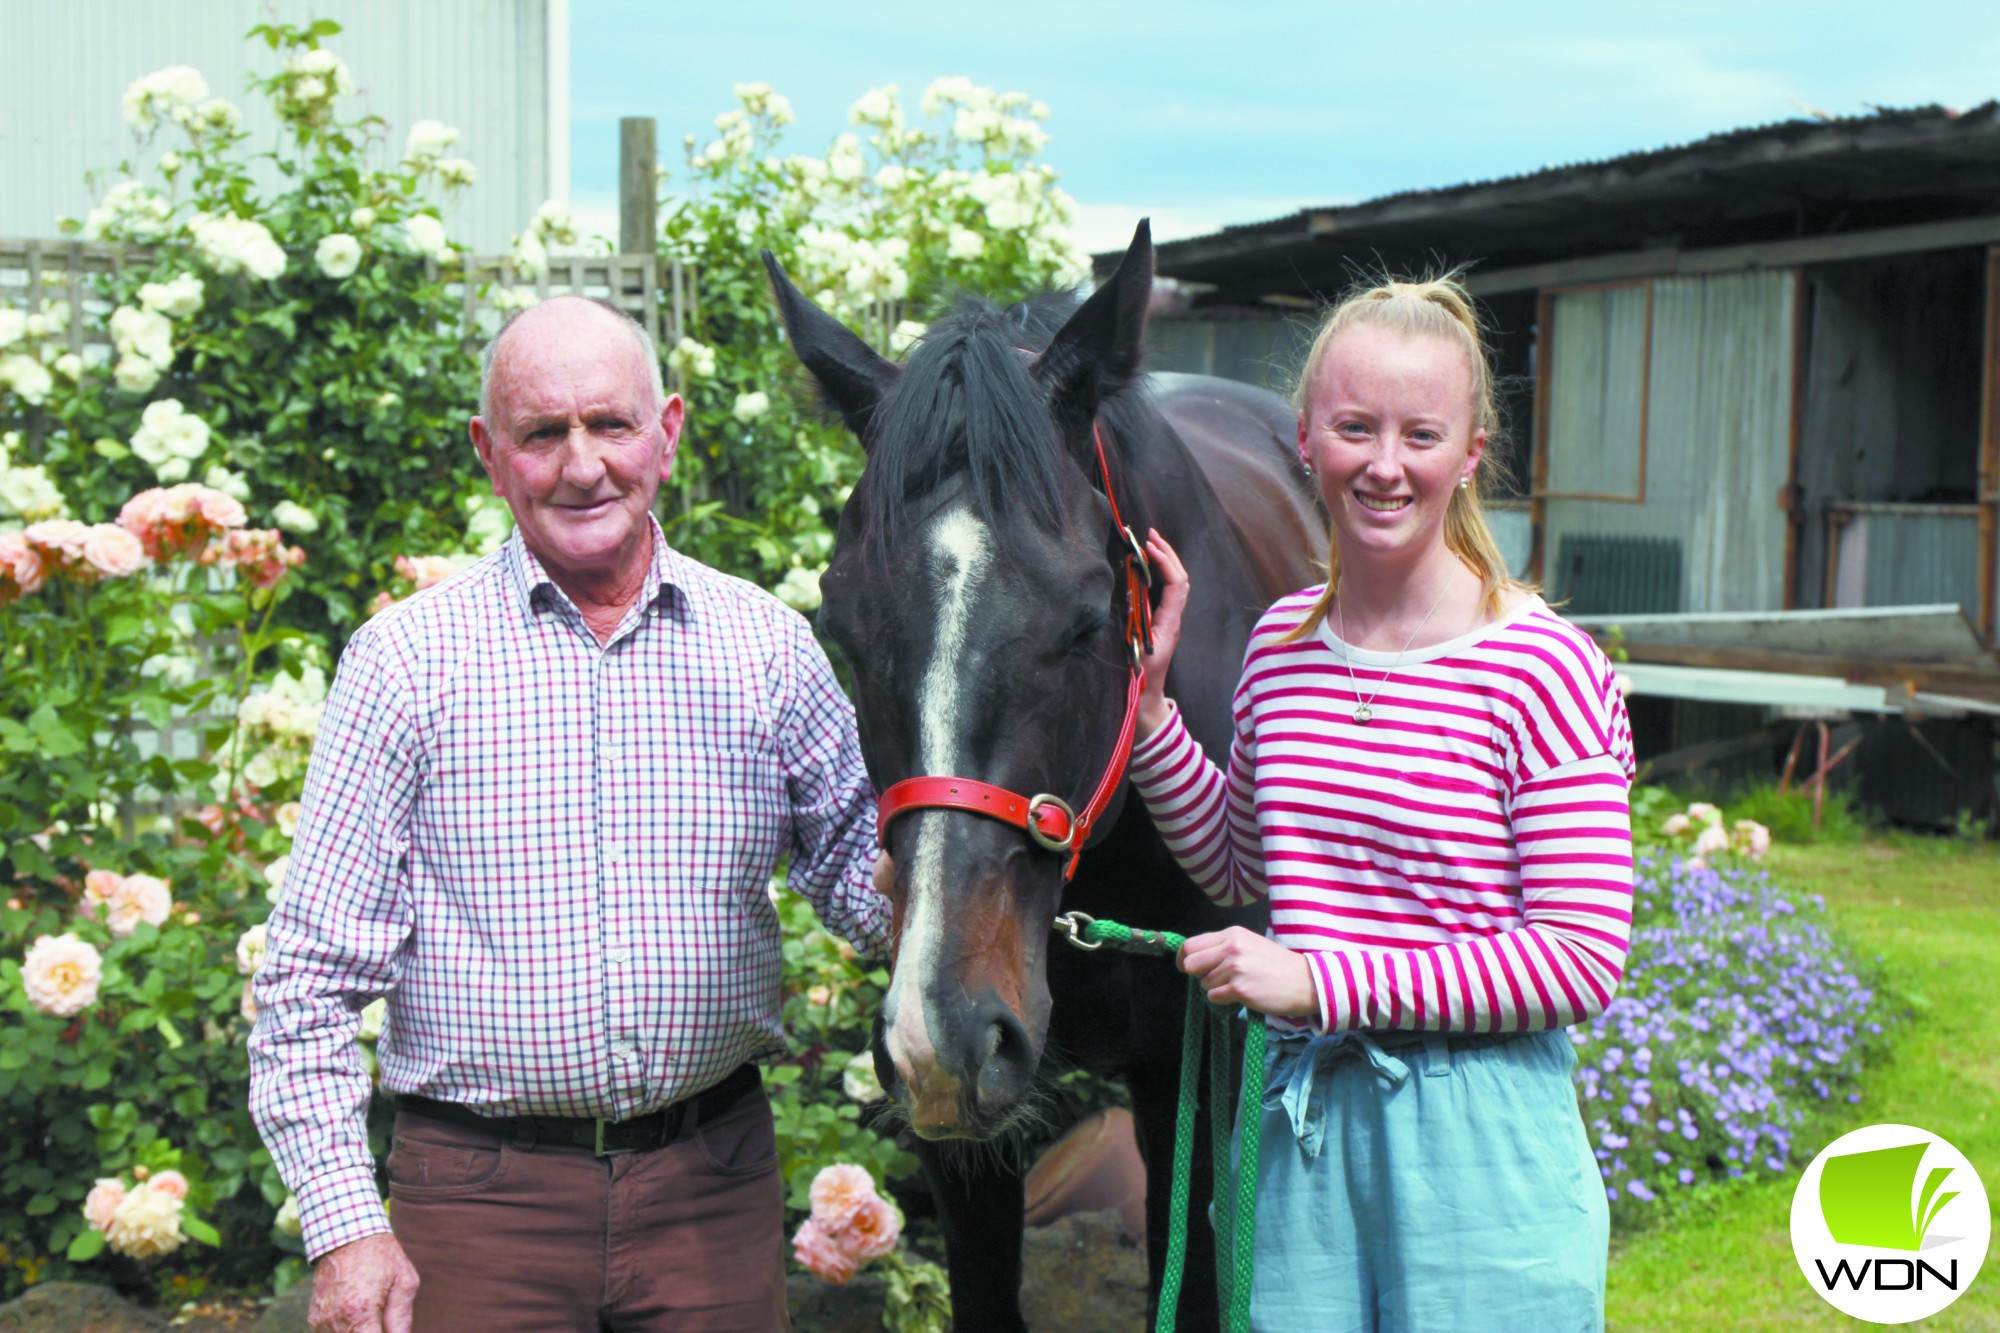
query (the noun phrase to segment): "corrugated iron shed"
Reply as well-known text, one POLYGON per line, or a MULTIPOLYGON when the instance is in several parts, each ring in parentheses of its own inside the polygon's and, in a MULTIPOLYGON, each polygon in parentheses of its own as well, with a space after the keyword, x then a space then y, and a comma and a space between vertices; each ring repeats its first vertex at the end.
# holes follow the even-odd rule
POLYGON ((1959 112, 1931 105, 1830 120, 1807 119, 1731 131, 1690 143, 1450 187, 1404 191, 1357 203, 1327 206, 1159 246, 1159 273, 1210 288, 1201 303, 1246 304, 1272 297, 1313 297, 1341 287, 1349 261, 1375 259, 1403 267, 1475 259, 1488 271, 1645 248, 1684 250, 1843 233, 1988 214, 2000 209, 2000 101, 1959 112))
MULTIPOLYGON (((0 180, 0 236, 54 237, 58 217, 82 218, 96 199, 84 177, 136 154, 149 165, 177 136, 166 129, 143 151, 122 118, 122 93, 133 80, 167 65, 189 64, 201 72, 212 92, 241 107, 253 152, 274 144, 279 123, 267 102, 245 91, 247 72, 274 73, 279 59, 262 44, 243 40, 251 25, 276 18, 302 24, 329 11, 301 0, 66 0, 62 4, 9 5, 0 44, 0 180)), ((410 126, 420 119, 438 119, 463 131, 451 153, 473 160, 479 177, 446 214, 455 236, 478 252, 503 251, 544 200, 567 195, 567 0, 341 0, 335 11, 344 31, 326 44, 352 68, 358 87, 355 104, 389 122, 383 165, 399 157, 410 126)))

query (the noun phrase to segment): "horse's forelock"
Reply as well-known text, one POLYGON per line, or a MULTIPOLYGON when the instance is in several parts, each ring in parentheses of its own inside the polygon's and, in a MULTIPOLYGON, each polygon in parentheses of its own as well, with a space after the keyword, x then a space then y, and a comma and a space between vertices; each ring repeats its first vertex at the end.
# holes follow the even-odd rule
POLYGON ((1075 306, 1072 298, 1055 294, 1002 310, 976 298, 963 299, 954 315, 933 325, 916 347, 897 386, 879 408, 872 428, 868 468, 856 498, 862 506, 860 532, 863 548, 883 556, 903 531, 911 505, 955 477, 963 479, 969 500, 1004 547, 1025 518, 1045 532, 1057 531, 1061 522, 1060 453, 1056 426, 1028 366, 1075 306))

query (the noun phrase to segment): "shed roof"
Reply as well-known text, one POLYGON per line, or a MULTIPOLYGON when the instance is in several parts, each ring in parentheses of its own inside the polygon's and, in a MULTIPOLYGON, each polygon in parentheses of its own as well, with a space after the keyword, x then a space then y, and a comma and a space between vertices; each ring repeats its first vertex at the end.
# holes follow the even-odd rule
POLYGON ((1478 261, 1486 267, 1515 267, 1644 247, 1685 249, 1807 237, 2000 213, 2000 101, 1961 112, 1938 106, 1882 110, 1858 117, 1795 120, 1725 132, 1690 143, 1449 187, 1403 191, 1360 202, 1316 208, 1158 246, 1159 273, 1216 289, 1204 301, 1237 304, 1273 297, 1313 297, 1342 286, 1350 264, 1378 260, 1400 267, 1478 261))

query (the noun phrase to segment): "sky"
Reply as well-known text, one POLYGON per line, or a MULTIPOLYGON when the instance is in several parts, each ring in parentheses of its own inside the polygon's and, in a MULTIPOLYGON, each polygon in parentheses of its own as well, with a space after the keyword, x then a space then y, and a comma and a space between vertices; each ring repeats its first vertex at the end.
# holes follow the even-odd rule
POLYGON ((1433 0, 1363 6, 1338 0, 1117 5, 1078 0, 1007 0, 1006 4, 744 0, 702 5, 641 0, 571 0, 571 202, 614 235, 619 117, 655 116, 663 158, 677 166, 685 133, 712 139, 714 115, 735 105, 732 84, 763 80, 791 99, 798 116, 782 151, 821 154, 864 90, 896 82, 910 110, 931 79, 952 74, 1047 101, 1051 142, 1043 154, 1079 205, 1079 239, 1093 251, 1122 246, 1138 216, 1150 215, 1162 240, 1412 188, 1436 187, 1607 157, 1818 112, 1844 116, 1932 102, 1965 109, 2000 95, 2000 3, 1705 1, 1484 2, 1433 0))

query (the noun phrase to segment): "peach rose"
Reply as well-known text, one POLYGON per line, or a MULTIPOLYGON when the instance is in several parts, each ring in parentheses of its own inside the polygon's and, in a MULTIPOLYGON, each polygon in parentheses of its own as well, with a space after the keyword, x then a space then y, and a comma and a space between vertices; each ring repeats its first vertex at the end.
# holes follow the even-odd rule
POLYGON ((793 1239, 794 1255, 797 1262, 823 1280, 837 1285, 844 1284, 853 1278, 859 1266, 856 1256, 810 1218, 801 1225, 793 1239))
POLYGON ((82 561, 89 530, 87 525, 73 519, 50 519, 31 524, 21 531, 28 545, 38 552, 45 567, 55 572, 66 572, 82 561))
POLYGON ((171 894, 166 881, 150 875, 136 874, 125 877, 108 904, 105 924, 114 935, 123 936, 130 935, 141 921, 157 927, 165 923, 172 908, 171 894))
POLYGON ((879 1197, 872 1176, 864 1167, 851 1164, 835 1164, 824 1168, 817 1174, 810 1188, 811 1218, 830 1234, 844 1231, 864 1204, 879 1197))
POLYGON ((31 595, 40 589, 44 581, 45 569, 41 556, 21 532, 0 533, 0 604, 20 596, 31 595))
POLYGON ((97 921, 102 919, 105 911, 116 898, 123 886, 124 877, 112 871, 103 869, 93 869, 86 874, 84 886, 80 899, 80 913, 88 920, 97 921))
POLYGON ((1739 851, 1753 860, 1761 860, 1769 852, 1772 841, 1770 829, 1754 820, 1743 819, 1735 822, 1734 844, 1739 851))
POLYGON ((139 538, 117 524, 103 523, 91 526, 86 537, 83 552, 84 561, 101 576, 108 578, 126 577, 144 568, 147 558, 139 538))
POLYGON ((96 999, 102 976, 101 957, 93 946, 70 933, 58 937, 40 936, 24 958, 21 971, 24 988, 32 1005, 40 1012, 59 1017, 71 1017, 83 1011, 96 999))
POLYGON ((148 1184, 153 1188, 169 1194, 178 1199, 185 1200, 188 1190, 188 1183, 184 1175, 176 1170, 164 1170, 150 1177, 148 1184))
POLYGON ((901 1219, 892 1205, 878 1196, 863 1202, 840 1237, 843 1244, 862 1263, 884 1256, 895 1249, 901 1233, 901 1219))
POLYGON ((114 1178, 98 1178, 86 1198, 82 1210, 90 1227, 102 1232, 109 1227, 117 1208, 124 1198, 127 1191, 121 1180, 114 1178))

